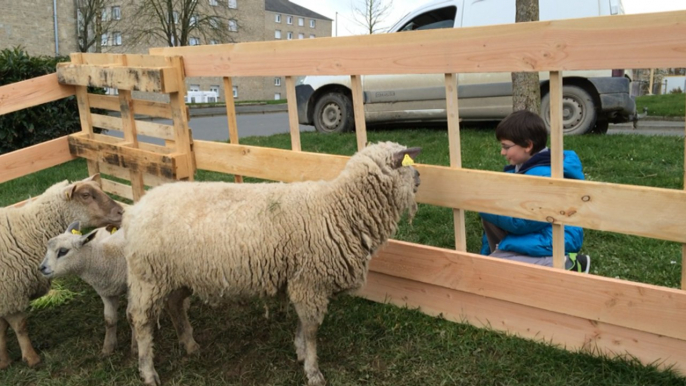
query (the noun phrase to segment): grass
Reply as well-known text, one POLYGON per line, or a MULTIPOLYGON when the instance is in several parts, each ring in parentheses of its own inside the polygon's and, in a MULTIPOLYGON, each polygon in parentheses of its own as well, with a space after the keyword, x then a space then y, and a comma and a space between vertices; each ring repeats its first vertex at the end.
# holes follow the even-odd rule
POLYGON ((648 95, 636 97, 637 113, 643 113, 644 106, 648 108, 648 116, 678 117, 683 119, 685 115, 686 97, 685 93, 674 93, 676 94, 653 95, 648 95))
MULTIPOLYGON (((642 365, 630 357, 611 359, 583 353, 571 353, 559 348, 424 315, 416 311, 372 302, 348 296, 333 300, 319 335, 320 366, 330 385, 633 385, 686 385, 686 379, 670 371, 642 365)), ((156 367, 166 385, 297 385, 305 382, 301 366, 297 363, 292 345, 296 316, 292 309, 274 300, 262 301, 243 299, 215 309, 196 301, 191 307, 191 319, 202 350, 198 356, 184 357, 167 318, 162 316, 156 342, 156 367), (271 316, 265 319, 265 303, 271 316)), ((101 301, 94 291, 78 279, 66 279, 58 282, 77 295, 66 304, 32 310, 29 325, 32 340, 45 362, 35 371, 18 362, 0 373, 0 385, 139 385, 136 360, 128 355, 129 330, 124 320, 124 306, 120 312, 120 349, 110 358, 100 358, 99 354, 104 336, 101 301)), ((606 136, 589 135, 565 138, 566 148, 575 149, 582 159, 588 180, 679 189, 683 188, 683 138, 621 135, 606 136)), ((678 244, 587 229, 583 251, 593 255, 593 274, 673 287, 679 287, 682 247, 678 244)), ((412 225, 403 223, 396 238, 441 247, 453 248, 452 210, 422 204, 412 225)), ((74 179, 87 177, 85 162, 78 160, 0 185, 0 205, 4 206, 40 193, 53 183, 64 178, 74 179)), ((423 146, 418 162, 439 165, 448 165, 448 141, 445 129, 369 131, 369 141, 392 140, 411 146, 423 146)), ((501 170, 503 162, 491 128, 467 128, 461 136, 463 167, 486 170, 501 170)), ((353 134, 327 135, 303 132, 301 140, 304 151, 349 155, 355 152, 356 142, 353 134)), ((481 230, 476 213, 467 212, 468 250, 478 252, 481 230)), ((289 135, 246 138, 241 143, 282 148, 290 148, 289 135)), ((232 180, 232 176, 199 170, 197 180, 232 180)), ((17 360, 21 357, 14 337, 9 340, 10 355, 17 360)))

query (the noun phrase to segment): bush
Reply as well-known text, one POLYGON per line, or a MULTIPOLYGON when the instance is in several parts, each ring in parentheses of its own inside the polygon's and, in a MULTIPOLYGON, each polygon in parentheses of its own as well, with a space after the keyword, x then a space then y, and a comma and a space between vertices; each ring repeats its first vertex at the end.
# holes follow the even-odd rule
MULTIPOLYGON (((80 123, 77 102, 74 95, 57 101, 21 110, 8 114, 0 115, 0 154, 29 146, 72 133, 80 130, 80 123)), ((0 53, 0 85, 10 84, 55 72, 57 63, 69 61, 69 57, 53 57, 43 56, 31 57, 19 47, 12 49, 3 49, 0 53)))

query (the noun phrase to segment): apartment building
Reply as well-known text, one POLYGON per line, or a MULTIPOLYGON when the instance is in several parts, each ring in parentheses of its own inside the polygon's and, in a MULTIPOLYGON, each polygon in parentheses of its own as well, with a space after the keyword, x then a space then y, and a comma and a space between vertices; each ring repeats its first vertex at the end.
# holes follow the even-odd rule
MULTIPOLYGON (((224 42, 215 38, 191 33, 188 39, 189 45, 222 44, 257 41, 303 39, 332 36, 332 19, 285 0, 198 0, 197 11, 201 13, 221 15, 227 22, 228 33, 224 42)), ((0 0, 0 6, 3 10, 0 14, 0 49, 22 46, 30 55, 68 55, 73 52, 78 52, 78 26, 82 18, 76 5, 77 0, 0 0)), ((133 16, 137 8, 128 0, 106 0, 101 19, 108 27, 88 51, 108 53, 147 53, 149 48, 169 45, 164 40, 152 37, 135 45, 126 31, 129 25, 139 18, 133 16)), ((238 100, 284 99, 286 95, 285 80, 280 77, 265 78, 247 77, 234 79, 233 95, 238 100)), ((223 82, 221 78, 187 78, 188 91, 217 91, 220 101, 224 100, 223 82)), ((108 92, 116 94, 116 89, 108 92)))

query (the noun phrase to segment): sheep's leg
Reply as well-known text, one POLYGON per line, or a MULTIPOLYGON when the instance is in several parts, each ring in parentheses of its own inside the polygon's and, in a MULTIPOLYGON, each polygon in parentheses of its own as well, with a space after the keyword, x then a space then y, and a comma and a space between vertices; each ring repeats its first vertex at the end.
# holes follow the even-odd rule
POLYGON ((316 341, 317 330, 323 319, 326 311, 328 300, 325 298, 321 299, 308 299, 307 304, 301 303, 295 303, 295 308, 300 320, 300 328, 305 350, 304 369, 308 382, 308 386, 324 386, 326 382, 318 367, 316 341))
POLYGON ((187 312, 190 305, 190 298, 191 292, 186 287, 172 291, 170 294, 167 301, 167 309, 177 334, 180 343, 184 348, 187 354, 189 355, 197 352, 200 347, 193 337, 193 329, 189 321, 187 312))
POLYGON ((102 355, 107 356, 113 353, 117 345, 117 321, 118 323, 117 311, 119 300, 118 296, 101 296, 104 306, 104 316, 106 329, 104 342, 102 351, 102 355))
POLYGON ((0 370, 6 368, 11 364, 11 360, 8 354, 7 347, 7 331, 9 327, 9 324, 4 318, 0 317, 0 370))
POLYGON ((130 284, 129 287, 129 301, 127 311, 127 315, 131 324, 134 328, 135 338, 138 346, 139 368, 139 373, 141 377, 146 385, 160 385, 160 379, 154 367, 153 340, 153 331, 158 312, 166 293, 150 284, 140 281, 134 275, 129 275, 130 284))
POLYGON ((27 321, 27 316, 24 312, 21 312, 10 315, 6 315, 5 319, 10 325, 15 332, 19 343, 22 354, 22 358, 31 368, 39 364, 41 360, 39 355, 35 351, 28 336, 27 321))
POLYGON ((306 354, 305 345, 305 340, 304 342, 302 323, 299 318, 297 328, 295 334, 294 344, 296 349, 297 358, 298 362, 302 363, 305 359, 305 352, 306 354))

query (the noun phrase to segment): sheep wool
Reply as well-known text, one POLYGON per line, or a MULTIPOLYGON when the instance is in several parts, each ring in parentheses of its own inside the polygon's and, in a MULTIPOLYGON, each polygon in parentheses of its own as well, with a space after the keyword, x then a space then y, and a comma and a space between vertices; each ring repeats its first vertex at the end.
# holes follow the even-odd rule
POLYGON ((71 184, 65 181, 56 184, 46 190, 43 194, 20 207, 0 208, 0 369, 9 366, 10 359, 6 349, 7 329, 10 325, 17 335, 22 353, 22 357, 31 367, 41 361, 33 349, 26 331, 26 311, 30 301, 47 293, 50 287, 50 281, 41 274, 38 268, 43 257, 47 241, 62 232, 72 220, 78 220, 89 226, 100 226, 109 223, 120 225, 123 211, 122 207, 105 194, 93 180, 94 176, 85 180, 71 184))
POLYGON ((165 296, 174 289, 187 287, 204 300, 214 302, 225 297, 248 296, 272 296, 283 291, 293 304, 299 317, 295 343, 298 359, 305 362, 304 366, 309 385, 323 385, 325 381, 318 368, 316 356, 316 332, 323 319, 331 295, 360 288, 365 282, 370 258, 394 233, 403 213, 408 212, 411 219, 417 208, 415 194, 419 186, 419 175, 413 166, 403 166, 403 160, 418 155, 420 148, 407 149, 397 143, 385 142, 368 146, 351 157, 343 171, 333 181, 313 181, 290 183, 237 184, 227 183, 179 182, 155 187, 125 213, 123 225, 128 243, 126 249, 130 285, 129 316, 133 323, 138 343, 140 372, 146 384, 159 384, 159 378, 153 367, 152 352, 152 323, 165 296))

